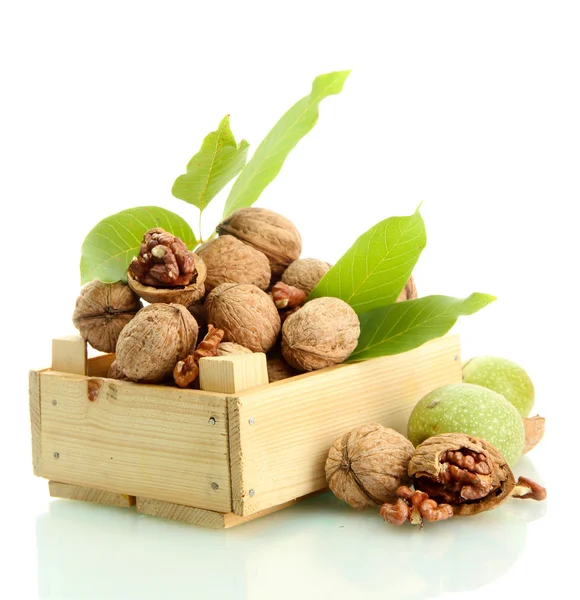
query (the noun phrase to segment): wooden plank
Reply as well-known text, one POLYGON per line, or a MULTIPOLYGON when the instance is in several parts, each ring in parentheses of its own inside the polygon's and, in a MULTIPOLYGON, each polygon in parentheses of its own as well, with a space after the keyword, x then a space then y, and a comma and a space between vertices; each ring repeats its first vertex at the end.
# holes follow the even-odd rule
POLYGON ((51 497, 70 499, 121 507, 130 507, 136 504, 135 496, 80 486, 73 485, 54 481, 49 481, 49 492, 51 497))
POLYGON ((203 390, 231 394, 268 384, 268 378, 266 358, 265 353, 253 353, 218 357, 212 357, 202 358, 199 363, 200 388, 203 390))
POLYGON ((240 525, 291 506, 298 500, 294 499, 278 506, 272 507, 245 517, 241 517, 232 513, 222 513, 171 503, 139 497, 137 497, 136 502, 137 513, 139 513, 176 520, 184 523, 198 525, 218 529, 222 529, 240 525))
POLYGON ((427 393, 442 385, 461 382, 461 364, 458 336, 447 336, 433 341, 407 353, 374 359, 359 363, 338 366, 271 384, 267 387, 243 392, 229 399, 230 455, 232 475, 233 512, 240 516, 247 516, 326 487, 324 467, 330 445, 341 435, 350 429, 368 422, 378 422, 404 433, 410 412, 417 401, 427 393))
POLYGON ((42 390, 41 401, 42 420, 41 451, 42 463, 41 476, 60 482, 137 496, 142 496, 224 512, 231 512, 231 497, 226 400, 222 395, 157 385, 148 385, 109 379, 91 378, 48 371, 40 376, 42 390))
POLYGON ((88 359, 87 370, 87 375, 91 377, 106 377, 108 373, 110 366, 115 359, 115 354, 114 353, 110 354, 105 354, 94 357, 88 359))
POLYGON ((29 371, 29 407, 31 430, 32 462, 34 474, 38 476, 40 472, 41 448, 41 415, 40 392, 40 384, 39 371, 29 371))
POLYGON ((52 370, 57 371, 81 375, 85 375, 87 367, 87 349, 86 340, 77 335, 53 339, 52 344, 52 370))

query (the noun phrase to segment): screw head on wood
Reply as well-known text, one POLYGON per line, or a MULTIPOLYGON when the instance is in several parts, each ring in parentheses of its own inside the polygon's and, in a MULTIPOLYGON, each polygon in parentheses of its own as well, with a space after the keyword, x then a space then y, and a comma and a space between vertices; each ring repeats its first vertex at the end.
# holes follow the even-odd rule
POLYGON ((249 492, 249 496, 252 497, 255 495, 255 491, 254 489, 250 489, 249 492))
POLYGON ((53 457, 54 455, 54 458, 58 459, 59 457, 59 452, 54 452, 53 457))
POLYGON ((215 425, 216 423, 216 419, 214 417, 210 417, 208 421, 209 424, 211 425, 215 425))
POLYGON ((249 421, 248 419, 249 425, 253 425, 255 422, 254 418, 250 418, 249 421))
POLYGON ((212 482, 211 484, 211 488, 214 490, 218 490, 219 489, 219 485, 215 482, 212 482))

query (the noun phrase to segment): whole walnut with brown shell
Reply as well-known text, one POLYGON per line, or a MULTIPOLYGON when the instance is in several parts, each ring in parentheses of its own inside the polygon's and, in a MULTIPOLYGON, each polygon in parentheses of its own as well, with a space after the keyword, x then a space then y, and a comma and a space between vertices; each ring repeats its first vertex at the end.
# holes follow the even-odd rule
POLYGON ((208 293, 218 285, 222 283, 243 283, 255 285, 265 291, 270 284, 271 274, 270 264, 266 255, 249 245, 245 244, 231 235, 222 235, 202 245, 196 252, 202 258, 206 266, 207 274, 205 281, 205 286, 208 293))
POLYGON ((194 350, 198 335, 198 325, 194 318, 186 308, 179 304, 170 304, 156 303, 141 309, 121 332, 116 346, 116 371, 131 380, 154 383, 161 382, 171 376, 176 363, 184 358, 194 350))
POLYGON ((299 258, 302 248, 301 236, 293 223, 283 216, 264 208, 249 207, 237 210, 221 222, 216 229, 220 236, 225 234, 233 236, 266 255, 269 260, 273 279, 278 280, 284 271, 291 263, 299 258))
POLYGON ((322 278, 330 269, 332 265, 324 261, 313 258, 306 258, 297 260, 291 263, 284 272, 281 280, 286 284, 298 288, 305 292, 307 297, 316 286, 322 278))
POLYGON ((312 371, 334 365, 345 361, 352 353, 357 345, 360 332, 360 322, 354 310, 345 301, 332 297, 321 297, 308 302, 285 320, 282 330, 282 353, 284 358, 291 366, 300 371, 312 371))
POLYGON ((254 352, 268 352, 276 343, 281 327, 281 322, 278 311, 271 298, 263 291, 254 285, 246 284, 225 283, 217 286, 208 296, 205 304, 208 320, 217 327, 225 332, 223 342, 234 342, 243 346, 254 352))
POLYGON ((405 286, 401 291, 396 301, 397 302, 408 300, 416 299, 418 296, 417 290, 414 278, 412 274, 405 286))
POLYGON ((408 474, 408 464, 413 454, 414 448, 411 442, 399 433, 378 423, 370 423, 347 432, 335 441, 329 452, 325 467, 326 478, 330 488, 336 496, 354 508, 361 509, 380 505, 394 498, 397 490, 400 486, 409 484, 411 480, 408 474))
POLYGON ((142 307, 139 297, 125 284, 120 282, 106 283, 94 280, 82 288, 80 295, 77 299, 73 317, 73 324, 78 329, 81 336, 95 349, 107 353, 114 352, 120 332, 133 318, 142 307))

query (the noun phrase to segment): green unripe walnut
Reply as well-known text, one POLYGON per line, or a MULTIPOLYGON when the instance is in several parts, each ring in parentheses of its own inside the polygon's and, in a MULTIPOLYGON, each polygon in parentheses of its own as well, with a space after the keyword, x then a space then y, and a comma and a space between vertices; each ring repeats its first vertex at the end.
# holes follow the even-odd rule
POLYGON ((513 465, 523 453, 525 437, 523 420, 516 408, 501 395, 481 386, 468 384, 452 384, 436 389, 420 400, 414 408, 409 418, 407 436, 415 446, 432 436, 443 433, 463 433, 487 440, 501 453, 509 464, 513 465))
POLYGON ((463 367, 463 382, 478 385, 488 388, 502 395, 517 408, 522 417, 527 417, 530 413, 534 404, 535 394, 533 383, 524 369, 515 363, 504 358, 491 356, 480 356, 467 361, 463 367))

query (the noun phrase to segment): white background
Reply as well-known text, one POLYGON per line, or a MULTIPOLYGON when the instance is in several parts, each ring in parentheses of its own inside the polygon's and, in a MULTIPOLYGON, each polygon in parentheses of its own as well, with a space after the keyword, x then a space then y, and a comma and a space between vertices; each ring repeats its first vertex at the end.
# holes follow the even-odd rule
MULTIPOLYGON (((573 445, 578 420, 578 221, 580 145, 580 8, 576 2, 128 2, 53 2, 5 2, 0 10, 1 97, 0 125, 2 234, 2 410, 0 418, 2 457, 0 543, 9 550, 0 563, 0 596, 7 598, 268 598, 313 597, 329 592, 334 598, 405 597, 538 597, 556 591, 572 577, 571 554, 565 548, 579 532, 571 498, 578 489, 573 445), (372 513, 357 513, 325 496, 230 532, 205 531, 111 509, 49 500, 45 482, 31 476, 26 371, 50 364, 50 338, 73 332, 71 316, 79 286, 78 264, 83 236, 103 217, 128 207, 155 204, 175 211, 196 225, 197 209, 171 197, 171 186, 205 136, 228 113, 236 139, 246 138, 254 148, 286 109, 307 93, 316 74, 352 68, 343 93, 323 101, 318 126, 300 143, 258 202, 291 218, 304 236, 304 255, 335 261, 360 234, 382 218, 413 212, 421 200, 429 241, 415 272, 420 295, 441 293, 463 297, 476 290, 497 295, 497 303, 459 323, 464 358, 485 353, 507 356, 525 366, 537 386, 536 410, 548 418, 548 432, 542 445, 520 462, 515 472, 532 474, 547 485, 550 497, 544 505, 512 503, 481 517, 438 524, 421 532, 390 528, 372 513)), ((220 214, 226 192, 216 198, 205 219, 207 236, 220 214)))

